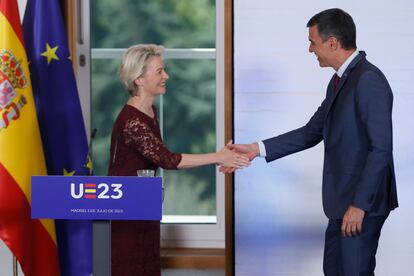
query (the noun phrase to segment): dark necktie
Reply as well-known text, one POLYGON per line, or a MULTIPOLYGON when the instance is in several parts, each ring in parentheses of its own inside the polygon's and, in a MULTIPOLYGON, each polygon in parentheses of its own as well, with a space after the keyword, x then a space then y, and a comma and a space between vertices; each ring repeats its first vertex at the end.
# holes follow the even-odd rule
POLYGON ((333 87, 336 92, 338 85, 340 81, 340 78, 335 72, 333 82, 333 87))

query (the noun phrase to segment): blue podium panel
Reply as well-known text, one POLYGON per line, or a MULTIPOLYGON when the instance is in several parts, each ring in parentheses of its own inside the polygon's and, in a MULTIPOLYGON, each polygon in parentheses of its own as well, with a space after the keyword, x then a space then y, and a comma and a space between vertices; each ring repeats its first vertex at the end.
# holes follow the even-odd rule
POLYGON ((103 176, 32 176, 32 218, 72 219, 76 220, 80 219, 93 220, 161 220, 162 214, 162 178, 158 177, 125 177, 103 176))

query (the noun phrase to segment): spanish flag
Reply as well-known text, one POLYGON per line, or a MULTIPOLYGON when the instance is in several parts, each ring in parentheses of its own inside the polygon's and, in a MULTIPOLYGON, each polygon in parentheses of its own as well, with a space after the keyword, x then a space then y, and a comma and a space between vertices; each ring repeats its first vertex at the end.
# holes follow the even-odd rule
POLYGON ((0 0, 0 237, 19 261, 25 276, 59 276, 59 268, 54 223, 50 220, 37 220, 31 219, 31 193, 30 184, 32 175, 46 175, 45 163, 30 78, 17 4, 16 0, 0 0))

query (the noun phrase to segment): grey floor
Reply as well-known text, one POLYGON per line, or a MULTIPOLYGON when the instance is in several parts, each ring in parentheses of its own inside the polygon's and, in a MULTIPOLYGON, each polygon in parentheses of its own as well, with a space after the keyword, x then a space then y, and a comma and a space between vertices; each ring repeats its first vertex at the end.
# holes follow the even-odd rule
MULTIPOLYGON (((12 276, 13 274, 13 259, 8 249, 1 239, 0 240, 0 275, 3 276, 12 276)), ((19 271, 19 275, 24 275, 20 272, 22 271, 19 271)))
POLYGON ((170 269, 164 269, 166 270, 162 270, 162 276, 224 276, 225 274, 224 270, 220 269, 170 269))
MULTIPOLYGON (((224 269, 163 269, 162 272, 162 276, 224 276, 225 274, 224 269)), ((13 276, 12 265, 12 256, 7 248, 0 239, 0 276, 13 276)), ((20 270, 18 275, 24 275, 20 270)))

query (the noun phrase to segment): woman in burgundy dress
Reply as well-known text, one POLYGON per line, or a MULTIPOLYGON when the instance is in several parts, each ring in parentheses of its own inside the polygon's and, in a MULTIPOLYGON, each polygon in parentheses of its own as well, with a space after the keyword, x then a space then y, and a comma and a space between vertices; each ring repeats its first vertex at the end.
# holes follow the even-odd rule
MULTIPOLYGON (((130 97, 118 116, 113 128, 111 142, 108 175, 129 176, 136 176, 139 169, 150 169, 155 170, 159 167, 166 169, 176 169, 189 168, 211 164, 219 164, 228 167, 241 168, 250 164, 249 158, 231 151, 225 147, 217 153, 199 154, 183 154, 170 152, 163 143, 154 105, 154 101, 157 96, 166 93, 166 82, 169 77, 165 70, 164 64, 162 59, 163 47, 151 44, 147 45, 142 45, 131 46, 124 54, 120 68, 120 78, 129 93, 130 97)), ((156 221, 112 221, 112 276, 134 276, 138 275, 153 276, 160 276, 160 223, 156 221)))

